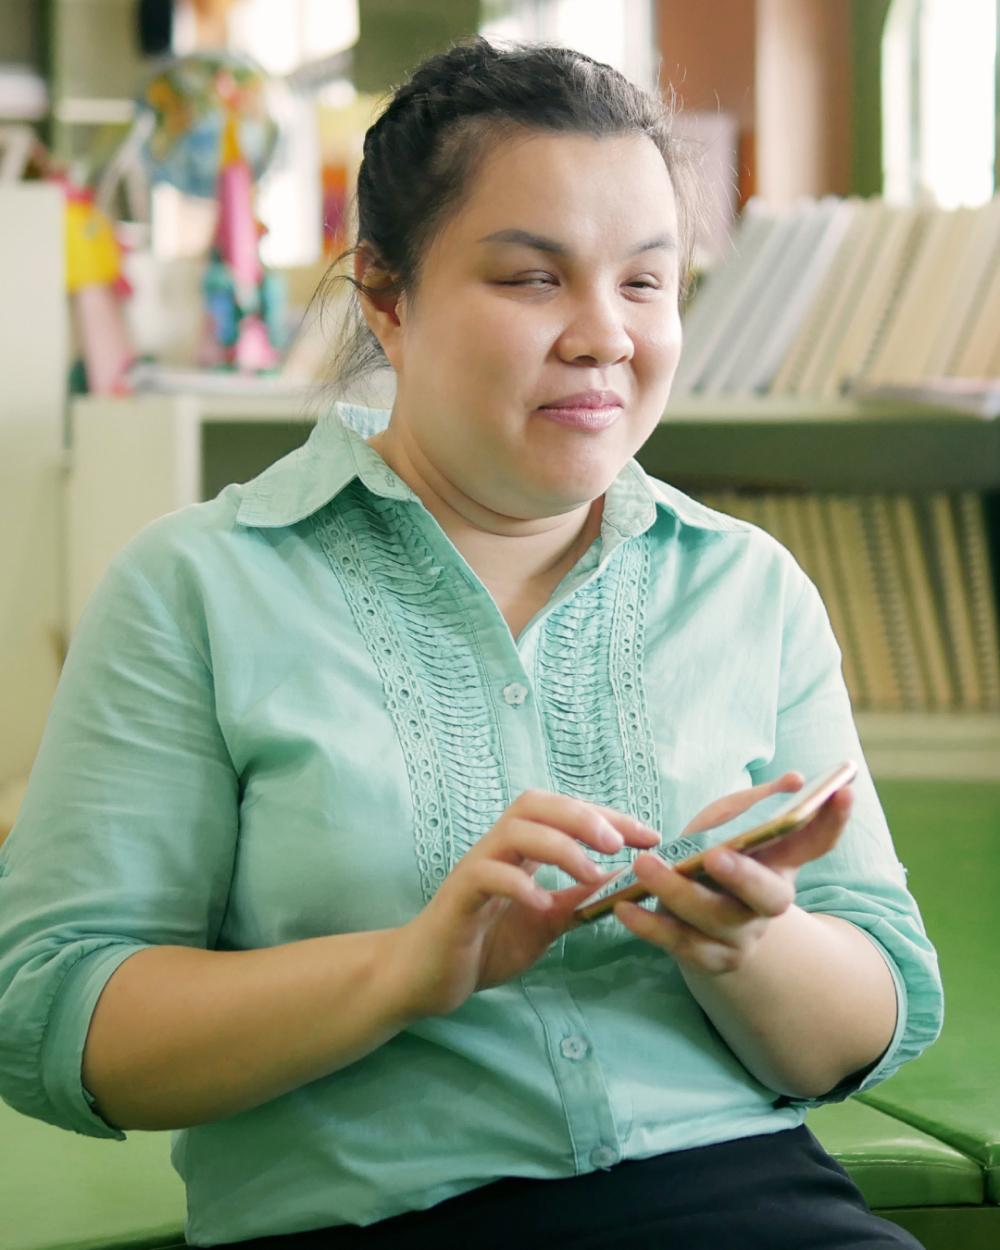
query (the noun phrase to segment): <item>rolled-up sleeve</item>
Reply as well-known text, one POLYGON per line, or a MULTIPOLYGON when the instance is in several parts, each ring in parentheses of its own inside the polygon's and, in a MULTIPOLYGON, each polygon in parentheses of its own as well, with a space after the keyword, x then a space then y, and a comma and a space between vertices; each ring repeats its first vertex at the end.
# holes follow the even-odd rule
POLYGON ((164 563, 155 532, 148 531, 118 555, 86 607, 70 646, 17 822, 0 851, 0 1097, 26 1115, 87 1135, 122 1139, 126 1135, 101 1117, 81 1080, 82 1055, 93 1011, 109 978, 127 957, 152 944, 212 947, 222 921, 231 879, 237 827, 238 780, 215 716, 212 673, 204 642, 190 626, 198 604, 185 601, 184 578, 172 568, 166 597, 153 586, 141 553, 155 551, 157 568, 164 563))
POLYGON ((943 1019, 943 994, 936 953, 925 932, 917 903, 907 888, 905 868, 900 864, 861 746, 841 668, 841 653, 819 592, 797 567, 783 629, 774 757, 752 774, 755 785, 794 769, 812 778, 848 758, 860 766, 852 787, 854 799, 848 820, 837 846, 826 855, 803 866, 798 875, 796 904, 805 910, 838 916, 859 928, 884 958, 896 986, 897 1024, 889 1046, 874 1066, 818 1098, 785 1100, 806 1107, 842 1100, 882 1082, 929 1046, 940 1035, 943 1019))

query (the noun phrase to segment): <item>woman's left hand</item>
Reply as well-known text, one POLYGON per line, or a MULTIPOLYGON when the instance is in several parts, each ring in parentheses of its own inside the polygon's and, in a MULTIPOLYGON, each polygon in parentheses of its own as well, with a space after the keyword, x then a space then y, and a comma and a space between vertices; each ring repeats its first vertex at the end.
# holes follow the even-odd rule
MULTIPOLYGON (((763 936, 770 921, 785 912, 794 902, 796 873, 801 865, 826 853, 835 845, 845 825, 853 799, 851 788, 845 787, 830 798, 806 826, 753 858, 716 847, 704 853, 704 868, 725 892, 719 892, 682 876, 653 853, 638 854, 633 865, 636 876, 658 899, 655 912, 626 902, 615 906, 615 916, 635 935, 669 952, 683 967, 700 974, 716 975, 739 970, 763 936)), ((802 773, 790 772, 775 780, 728 795, 710 804, 684 829, 684 834, 698 833, 725 823, 767 797, 781 791, 795 792, 805 783, 802 773)))

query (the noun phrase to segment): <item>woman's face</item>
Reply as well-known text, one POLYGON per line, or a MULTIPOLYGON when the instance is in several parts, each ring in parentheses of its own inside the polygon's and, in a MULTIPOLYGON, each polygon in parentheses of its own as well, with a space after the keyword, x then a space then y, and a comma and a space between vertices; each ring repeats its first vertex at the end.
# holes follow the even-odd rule
POLYGON ((672 185, 659 150, 645 135, 604 138, 538 132, 500 142, 480 169, 461 206, 436 235, 423 258, 416 295, 397 304, 398 327, 383 344, 398 377, 392 429, 402 435, 411 459, 477 504, 507 518, 530 519, 565 513, 601 495, 661 420, 681 348, 678 291, 677 211, 672 185), (545 407, 586 392, 608 392, 604 428, 581 429, 546 416, 545 407))

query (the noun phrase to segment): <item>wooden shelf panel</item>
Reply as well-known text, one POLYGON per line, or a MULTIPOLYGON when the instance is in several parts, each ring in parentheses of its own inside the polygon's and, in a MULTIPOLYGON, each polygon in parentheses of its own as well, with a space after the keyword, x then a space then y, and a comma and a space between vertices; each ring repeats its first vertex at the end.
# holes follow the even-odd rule
POLYGON ((725 403, 713 398, 711 410, 691 403, 668 408, 665 417, 636 457, 648 472, 685 490, 697 485, 704 489, 744 486, 762 489, 865 491, 1000 490, 1000 421, 937 413, 902 413, 890 408, 876 416, 848 400, 777 405, 772 401, 725 403))
POLYGON ((968 713, 882 713, 855 711, 855 721, 867 761, 874 778, 956 780, 1000 782, 1000 715, 968 713))

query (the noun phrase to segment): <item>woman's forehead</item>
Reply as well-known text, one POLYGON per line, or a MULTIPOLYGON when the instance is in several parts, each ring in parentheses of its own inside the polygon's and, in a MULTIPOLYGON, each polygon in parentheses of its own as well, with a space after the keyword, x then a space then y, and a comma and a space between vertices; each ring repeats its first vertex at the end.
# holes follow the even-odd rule
POLYGON ((478 167, 448 232, 465 245, 486 248, 530 246, 532 236, 567 248, 589 236, 596 236, 619 251, 639 252, 654 239, 676 238, 676 209, 670 177, 659 149, 643 134, 598 137, 576 134, 533 134, 528 137, 500 141, 478 167))

